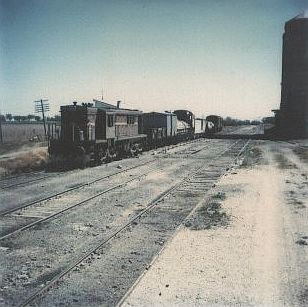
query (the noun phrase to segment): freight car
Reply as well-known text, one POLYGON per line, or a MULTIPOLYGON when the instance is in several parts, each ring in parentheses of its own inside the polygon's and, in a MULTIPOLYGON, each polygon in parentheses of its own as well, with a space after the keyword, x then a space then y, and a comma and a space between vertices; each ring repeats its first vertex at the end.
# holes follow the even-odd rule
POLYGON ((90 104, 86 104, 78 105, 75 101, 72 105, 61 106, 61 134, 59 139, 51 139, 49 145, 49 152, 52 164, 64 161, 66 165, 80 166, 84 166, 90 162, 99 163, 111 160, 121 156, 133 155, 139 152, 146 140, 146 135, 141 133, 141 129, 140 125, 142 111, 123 109, 101 102, 96 102, 96 105, 90 104))
POLYGON ((208 134, 211 133, 212 129, 213 129, 214 125, 213 123, 203 118, 195 118, 195 136, 198 137, 204 137, 208 134))
POLYGON ((179 142, 185 139, 197 138, 206 136, 210 132, 214 125, 203 118, 195 118, 192 112, 185 110, 178 110, 173 112, 166 112, 158 113, 160 112, 142 113, 142 119, 143 133, 147 135, 147 148, 157 147, 179 142))
POLYGON ((214 126, 213 127, 211 131, 213 133, 219 132, 222 131, 223 127, 223 118, 219 116, 215 115, 210 115, 206 117, 206 120, 209 122, 213 123, 214 126))
POLYGON ((150 148, 162 146, 170 144, 176 141, 177 131, 177 117, 175 113, 169 112, 152 112, 148 113, 142 113, 142 121, 143 133, 147 135, 147 147, 150 148))

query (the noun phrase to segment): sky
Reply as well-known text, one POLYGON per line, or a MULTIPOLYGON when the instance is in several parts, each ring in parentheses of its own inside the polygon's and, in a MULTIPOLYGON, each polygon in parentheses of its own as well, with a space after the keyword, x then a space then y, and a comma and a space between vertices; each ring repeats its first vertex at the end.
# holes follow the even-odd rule
POLYGON ((255 119, 271 115, 271 109, 279 108, 280 96, 282 37, 285 22, 308 8, 308 0, 111 0, 0 0, 0 113, 29 114, 34 112, 34 101, 41 98, 48 99, 50 104, 50 115, 57 114, 61 105, 74 102, 91 102, 93 98, 100 99, 103 93, 104 101, 115 104, 120 99, 123 107, 151 111, 186 109, 192 110, 197 116, 215 114, 243 119, 255 119))

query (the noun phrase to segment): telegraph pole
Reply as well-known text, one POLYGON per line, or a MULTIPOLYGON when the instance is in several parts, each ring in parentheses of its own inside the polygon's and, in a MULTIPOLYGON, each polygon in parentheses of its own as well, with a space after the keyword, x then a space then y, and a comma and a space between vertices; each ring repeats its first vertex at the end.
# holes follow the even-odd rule
POLYGON ((2 120, 1 111, 0 114, 0 143, 3 144, 3 139, 2 124, 2 120))
POLYGON ((35 112, 38 113, 42 113, 42 115, 44 126, 45 140, 47 137, 46 123, 45 116, 45 112, 49 111, 49 106, 48 99, 41 99, 37 101, 33 101, 35 102, 35 112))

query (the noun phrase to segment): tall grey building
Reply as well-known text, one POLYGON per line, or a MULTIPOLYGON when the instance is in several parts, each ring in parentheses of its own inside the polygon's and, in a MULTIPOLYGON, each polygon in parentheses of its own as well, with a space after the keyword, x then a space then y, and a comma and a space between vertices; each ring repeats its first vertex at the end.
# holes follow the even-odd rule
POLYGON ((285 23, 285 32, 283 36, 282 76, 281 91, 281 99, 280 110, 277 116, 277 123, 278 133, 284 136, 293 138, 300 137, 308 137, 308 11, 302 14, 301 14, 285 23))

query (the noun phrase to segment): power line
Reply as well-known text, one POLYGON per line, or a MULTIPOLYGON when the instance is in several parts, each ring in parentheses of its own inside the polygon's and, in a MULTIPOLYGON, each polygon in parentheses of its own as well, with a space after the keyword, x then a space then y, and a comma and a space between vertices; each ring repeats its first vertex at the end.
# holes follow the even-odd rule
POLYGON ((1 110, 0 113, 0 143, 3 144, 3 139, 2 124, 2 119, 1 110))
POLYGON ((45 112, 48 112, 49 110, 49 106, 48 99, 41 99, 37 101, 34 101, 35 105, 35 113, 42 113, 43 120, 44 126, 45 139, 46 138, 47 138, 46 121, 45 116, 45 112))

